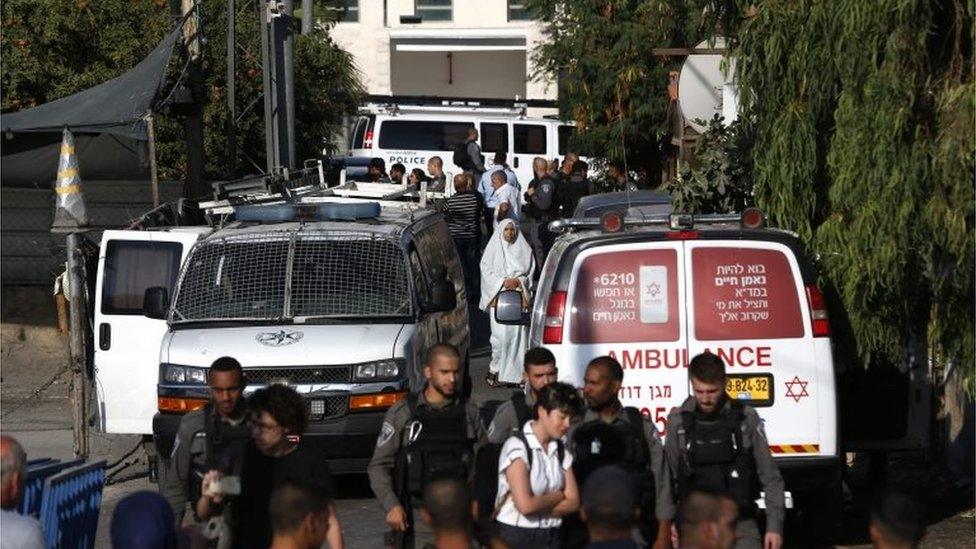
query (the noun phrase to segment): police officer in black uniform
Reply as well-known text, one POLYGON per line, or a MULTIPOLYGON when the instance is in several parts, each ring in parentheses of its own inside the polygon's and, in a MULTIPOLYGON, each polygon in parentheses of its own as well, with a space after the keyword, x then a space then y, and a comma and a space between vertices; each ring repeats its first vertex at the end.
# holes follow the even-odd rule
MULTIPOLYGON (((600 356, 590 361, 585 371, 583 392, 587 407, 582 422, 573 427, 569 434, 570 447, 573 453, 573 469, 579 483, 583 485, 591 473, 603 466, 616 465, 627 471, 640 495, 640 531, 645 543, 656 548, 670 547, 670 531, 675 511, 674 501, 671 492, 672 480, 664 459, 662 445, 653 423, 636 408, 623 406, 618 397, 623 378, 623 370, 619 362, 610 356, 600 356)), ((564 528, 567 547, 580 547, 586 543, 586 529, 577 517, 567 519, 564 528)))
POLYGON ((470 481, 472 477, 475 451, 484 443, 485 436, 476 405, 463 398, 460 392, 461 374, 461 357, 455 346, 445 343, 437 343, 428 350, 423 371, 427 383, 419 393, 411 393, 387 411, 375 449, 367 470, 372 489, 386 512, 386 521, 392 530, 387 534, 386 546, 413 547, 412 499, 421 497, 427 482, 438 478, 453 477, 470 481))
POLYGON ((675 479, 675 493, 679 504, 693 491, 729 495, 739 507, 735 531, 737 549, 748 548, 779 549, 782 545, 785 507, 783 479, 772 457, 760 418, 753 408, 727 397, 725 367, 721 359, 707 352, 693 357, 688 369, 693 395, 669 414, 665 450, 666 457, 675 479), (755 518, 757 511, 755 500, 760 496, 760 488, 765 491, 766 533, 762 539, 755 518))
MULTIPOLYGON (((243 457, 243 450, 250 439, 250 430, 246 423, 246 404, 243 395, 245 380, 240 362, 230 357, 222 357, 213 362, 208 372, 208 384, 212 396, 203 408, 185 415, 181 420, 172 452, 169 471, 160 481, 160 490, 173 507, 177 522, 182 522, 187 502, 196 503, 200 496, 201 480, 208 471, 216 469, 229 476, 239 476, 243 457)), ((232 509, 232 504, 225 506, 225 522, 232 509)))

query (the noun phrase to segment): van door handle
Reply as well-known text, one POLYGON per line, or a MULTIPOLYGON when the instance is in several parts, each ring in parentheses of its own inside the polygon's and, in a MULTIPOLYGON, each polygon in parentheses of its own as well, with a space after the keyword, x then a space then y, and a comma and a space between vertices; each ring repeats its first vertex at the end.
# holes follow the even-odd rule
POLYGON ((106 351, 110 349, 111 343, 111 329, 110 324, 106 323, 102 323, 99 327, 99 346, 100 350, 106 351))
POLYGON ((516 156, 514 159, 514 167, 517 168, 519 167, 519 158, 516 156))

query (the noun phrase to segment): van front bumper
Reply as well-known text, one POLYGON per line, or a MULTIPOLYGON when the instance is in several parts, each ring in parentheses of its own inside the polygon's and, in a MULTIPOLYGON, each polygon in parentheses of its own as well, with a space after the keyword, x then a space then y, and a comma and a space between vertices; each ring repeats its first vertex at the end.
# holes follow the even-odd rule
MULTIPOLYGON (((353 412, 341 417, 309 422, 308 430, 302 438, 303 443, 321 452, 326 458, 333 473, 359 473, 364 472, 373 452, 386 410, 365 412, 353 412)), ((171 455, 176 435, 178 431, 182 415, 165 413, 157 413, 153 419, 153 436, 158 455, 167 457, 171 455)))

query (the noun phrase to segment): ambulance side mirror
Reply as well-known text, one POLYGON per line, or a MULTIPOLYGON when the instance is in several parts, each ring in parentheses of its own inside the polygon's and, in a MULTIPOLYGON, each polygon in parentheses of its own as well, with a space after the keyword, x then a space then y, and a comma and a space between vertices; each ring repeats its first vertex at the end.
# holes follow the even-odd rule
POLYGON ((143 313, 145 317, 156 319, 165 319, 167 315, 169 307, 169 300, 168 289, 164 287, 150 287, 145 290, 143 304, 143 313))
POLYGON ((497 294, 495 310, 495 319, 499 324, 514 325, 529 325, 529 312, 524 310, 522 304, 522 293, 516 290, 503 290, 497 294))

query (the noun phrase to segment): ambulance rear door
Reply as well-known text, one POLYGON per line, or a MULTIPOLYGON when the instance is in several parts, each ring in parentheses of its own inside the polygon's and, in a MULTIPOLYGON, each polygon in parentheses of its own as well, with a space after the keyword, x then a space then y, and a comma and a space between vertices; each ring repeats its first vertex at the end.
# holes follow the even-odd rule
POLYGON ((608 355, 615 357, 624 367, 624 383, 619 395, 624 405, 636 407, 651 418, 660 432, 664 433, 668 411, 687 397, 687 333, 684 304, 686 292, 682 241, 649 241, 645 240, 639 242, 595 245, 581 251, 576 259, 566 292, 553 291, 550 297, 549 310, 561 309, 555 301, 564 300, 564 325, 560 334, 561 345, 554 345, 547 332, 543 342, 556 353, 560 380, 582 387, 585 364, 594 357, 608 355))
POLYGON ((689 240, 685 242, 685 263, 690 283, 687 306, 689 358, 707 350, 717 354, 726 365, 728 376, 727 393, 756 408, 763 421, 774 456, 805 457, 838 455, 837 406, 829 333, 816 337, 808 293, 797 258, 789 246, 775 241, 745 240, 689 240))
POLYGON ((166 320, 147 318, 143 313, 143 299, 146 288, 162 286, 168 288, 172 299, 181 265, 200 233, 192 230, 173 231, 134 231, 106 230, 102 237, 95 294, 94 375, 99 430, 109 433, 152 434, 152 416, 156 411, 156 394, 161 340, 167 329, 166 320))

